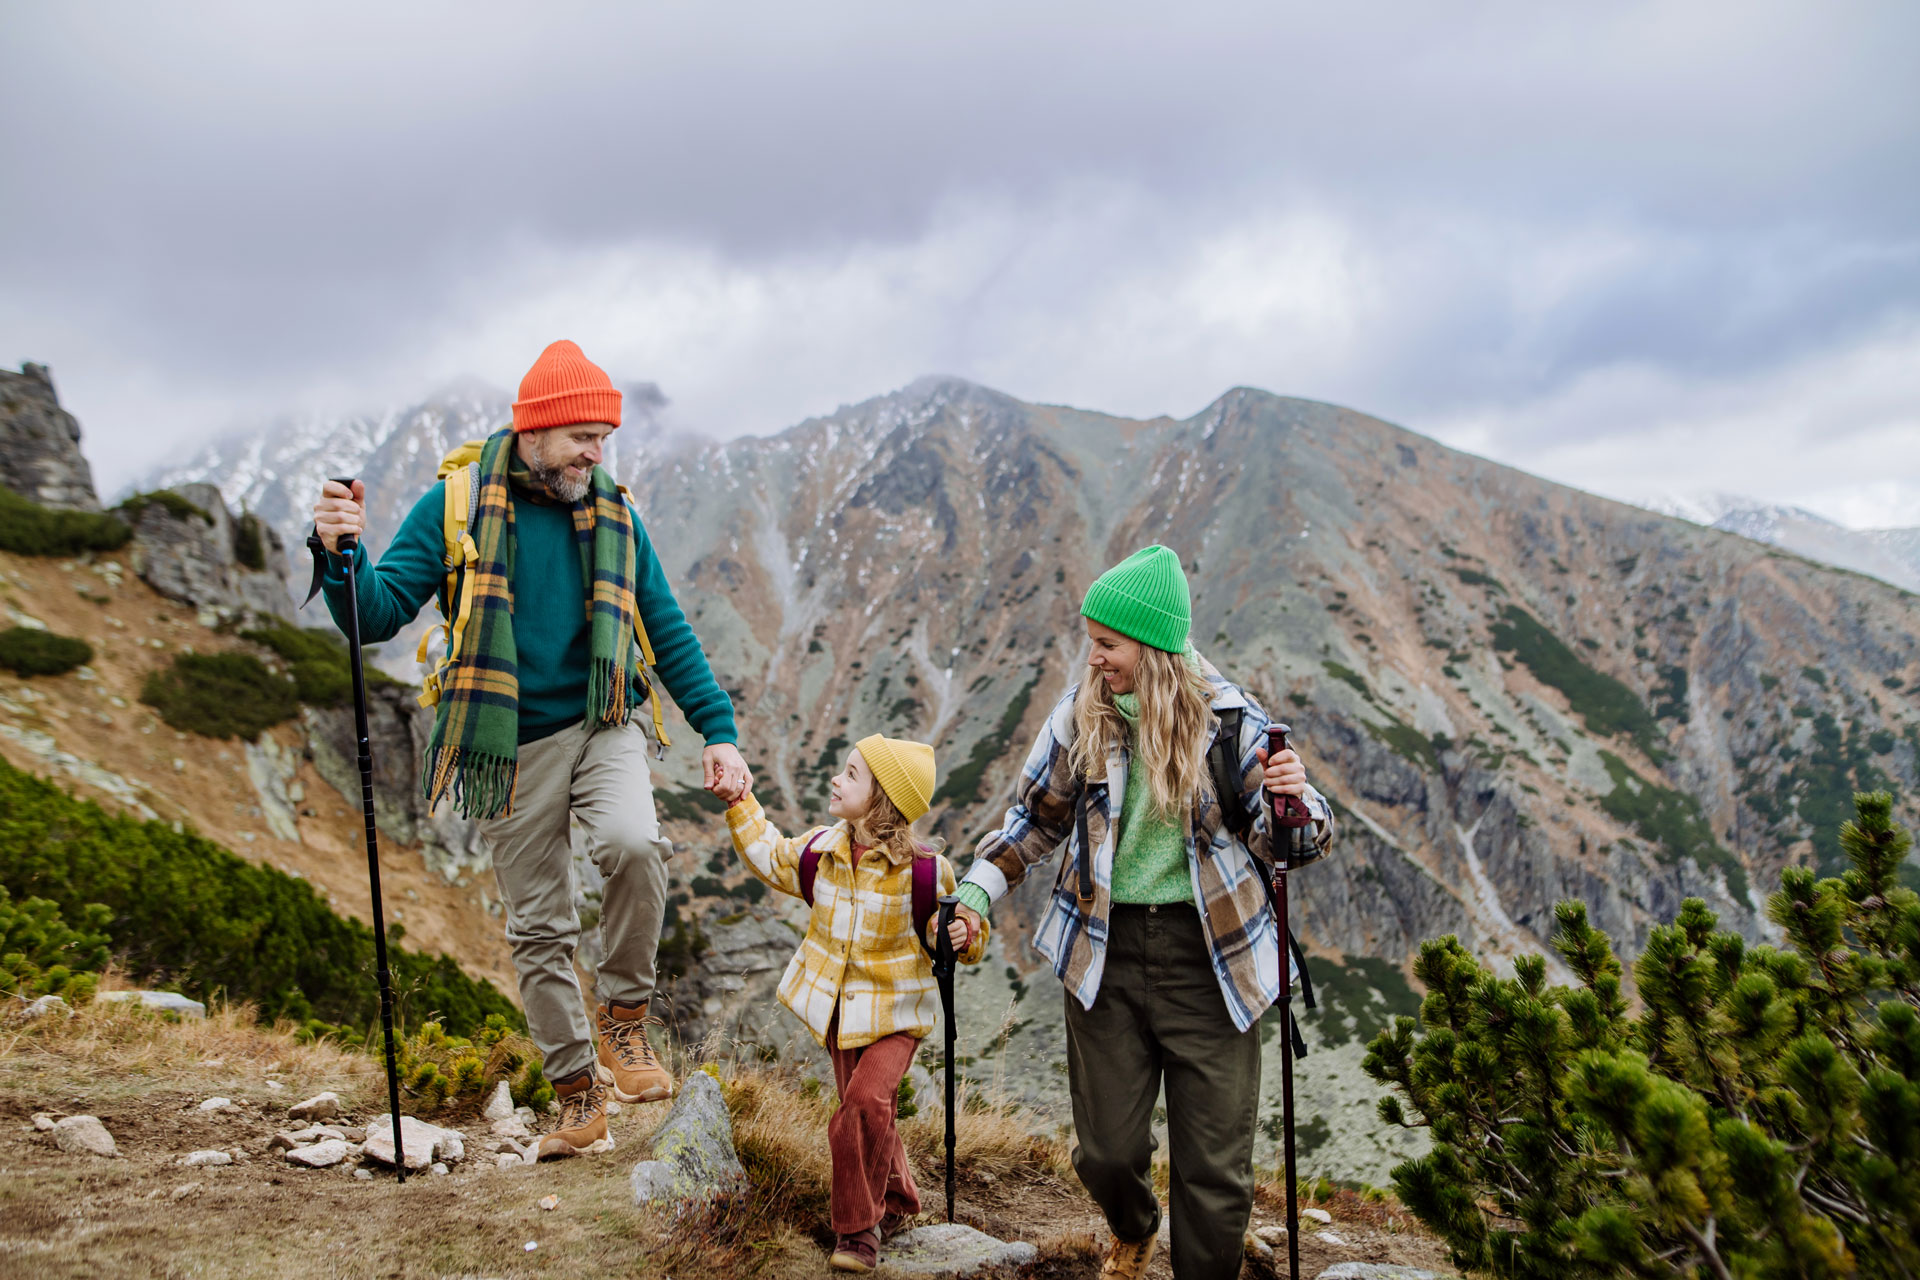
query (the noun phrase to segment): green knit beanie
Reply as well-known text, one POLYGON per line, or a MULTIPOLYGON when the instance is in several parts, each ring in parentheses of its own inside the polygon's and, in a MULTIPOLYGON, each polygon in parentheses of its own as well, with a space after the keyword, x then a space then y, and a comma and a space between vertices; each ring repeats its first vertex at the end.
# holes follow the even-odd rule
POLYGON ((1176 552, 1157 544, 1141 549, 1100 576, 1088 589, 1081 610, 1083 616, 1154 648, 1179 653, 1187 651, 1192 616, 1188 583, 1176 552))

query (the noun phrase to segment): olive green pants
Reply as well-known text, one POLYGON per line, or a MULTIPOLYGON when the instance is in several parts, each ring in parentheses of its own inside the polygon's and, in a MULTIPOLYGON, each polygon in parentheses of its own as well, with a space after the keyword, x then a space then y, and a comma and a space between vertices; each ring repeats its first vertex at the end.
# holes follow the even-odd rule
POLYGON ((1116 905, 1112 909, 1105 966, 1092 1010, 1066 995, 1069 1076, 1075 1134, 1072 1164, 1118 1239, 1133 1241, 1157 1234, 1161 1211, 1152 1181, 1153 1112, 1164 1081, 1170 1158, 1171 1264, 1175 1280, 1231 1280, 1240 1273, 1254 1190, 1252 1156, 1260 1074, 1261 1045, 1257 1027, 1243 1034, 1234 1027, 1216 979, 1198 913, 1189 903, 1156 906, 1116 905))

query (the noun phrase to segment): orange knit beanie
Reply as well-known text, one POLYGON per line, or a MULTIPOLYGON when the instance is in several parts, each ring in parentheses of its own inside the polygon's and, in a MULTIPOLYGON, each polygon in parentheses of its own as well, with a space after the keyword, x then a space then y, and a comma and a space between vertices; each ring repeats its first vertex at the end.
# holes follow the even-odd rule
POLYGON ((586 358, 577 343, 563 339, 548 345, 519 384, 519 397, 513 404, 513 429, 517 432, 592 422, 604 422, 616 427, 620 424, 622 397, 605 372, 586 358))

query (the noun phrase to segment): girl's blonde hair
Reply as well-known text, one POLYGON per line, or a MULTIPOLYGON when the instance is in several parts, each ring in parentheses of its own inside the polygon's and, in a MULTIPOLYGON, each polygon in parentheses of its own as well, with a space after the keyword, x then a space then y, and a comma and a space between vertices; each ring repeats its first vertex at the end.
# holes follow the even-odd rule
MULTIPOLYGON (((1211 712, 1211 683, 1186 656, 1143 644, 1133 675, 1133 692, 1137 695, 1139 718, 1129 783, 1143 777, 1150 788, 1152 807, 1157 815, 1170 816, 1185 808, 1207 782, 1204 758, 1211 712)), ((1074 707, 1075 736, 1069 758, 1070 767, 1084 780, 1104 780, 1108 752, 1127 743, 1128 727, 1099 671, 1089 665, 1081 680, 1074 707)))
POLYGON ((939 853, 944 847, 944 842, 937 838, 921 839, 882 787, 875 781, 872 786, 870 802, 866 812, 850 823, 854 835, 871 846, 886 848, 896 859, 939 853))

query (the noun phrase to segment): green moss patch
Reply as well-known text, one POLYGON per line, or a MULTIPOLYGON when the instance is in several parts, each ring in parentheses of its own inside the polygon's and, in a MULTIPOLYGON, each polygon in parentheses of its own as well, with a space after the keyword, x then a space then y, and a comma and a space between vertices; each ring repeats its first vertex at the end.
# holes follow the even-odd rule
POLYGON ((44 507, 8 490, 0 489, 0 549, 18 554, 43 556, 70 555, 118 549, 128 541, 132 532, 126 523, 111 514, 52 510, 44 507))
POLYGON ((294 717, 300 704, 294 679, 277 675, 250 654, 230 652, 215 654, 178 654, 170 667, 149 674, 140 699, 157 710, 169 727, 207 737, 253 739, 263 730, 294 717))
POLYGON ((0 666, 21 676, 58 675, 71 671, 91 661, 94 651, 85 641, 39 629, 12 627, 0 632, 0 666))
POLYGON ((1031 701, 1032 694, 1041 677, 1042 669, 1036 667, 1034 676, 1017 691, 991 732, 976 743, 967 760, 951 771, 932 799, 932 805, 950 803, 963 807, 979 804, 983 797, 984 775, 987 768, 1008 750, 1031 701))
POLYGON ((1689 794, 1646 780, 1613 753, 1602 751, 1599 756, 1614 784, 1612 790, 1600 800, 1602 809, 1611 817, 1634 830, 1656 848, 1663 862, 1672 863, 1689 858, 1704 870, 1718 867, 1724 871, 1730 893, 1744 903, 1749 890, 1747 873, 1736 857, 1717 842, 1698 801, 1689 794))
POLYGON ((1541 682, 1559 690, 1568 700, 1570 708, 1583 719, 1589 730, 1602 736, 1622 735, 1632 739, 1651 759, 1664 760, 1658 724, 1630 687, 1586 664, 1549 629, 1519 607, 1507 605, 1491 631, 1496 650, 1513 653, 1541 682))

